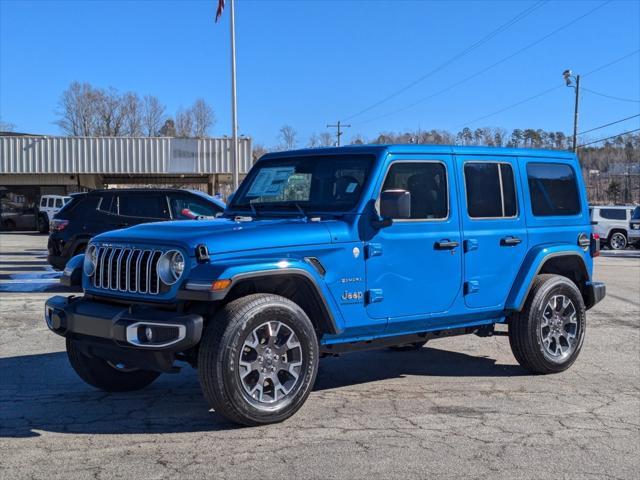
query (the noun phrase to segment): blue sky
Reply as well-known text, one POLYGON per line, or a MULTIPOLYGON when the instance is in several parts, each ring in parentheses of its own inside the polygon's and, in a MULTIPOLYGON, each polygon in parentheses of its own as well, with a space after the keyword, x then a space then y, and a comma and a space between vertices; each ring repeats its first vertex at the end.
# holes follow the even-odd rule
MULTIPOLYGON (((561 84, 563 69, 585 74, 633 52, 623 60, 583 77, 582 85, 595 92, 632 101, 616 100, 585 91, 581 100, 581 131, 640 112, 640 1, 548 1, 489 40, 386 102, 360 115, 353 116, 437 68, 538 1, 317 1, 237 0, 236 5, 239 122, 240 132, 267 146, 276 146, 279 127, 289 123, 299 132, 300 145, 304 147, 310 134, 326 131, 325 125, 346 118, 353 125, 346 133, 347 140, 357 133, 371 139, 380 132, 438 128, 459 131, 464 125, 531 128, 572 131, 573 91, 563 86, 516 107, 474 123, 469 122, 561 84), (474 75, 469 81, 451 86, 474 75)), ((18 131, 60 134, 53 122, 60 93, 74 80, 159 96, 170 113, 202 96, 213 106, 218 120, 211 134, 221 135, 230 133, 229 12, 215 25, 215 1, 112 1, 0 1, 0 115, 3 121, 15 124, 18 131)), ((593 133, 592 139, 640 127, 639 117, 593 133)))

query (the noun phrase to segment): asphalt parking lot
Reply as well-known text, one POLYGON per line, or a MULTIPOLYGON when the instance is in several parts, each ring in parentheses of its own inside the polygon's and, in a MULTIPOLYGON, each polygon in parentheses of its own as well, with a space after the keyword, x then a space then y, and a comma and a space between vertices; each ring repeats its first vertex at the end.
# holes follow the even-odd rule
POLYGON ((300 413, 282 424, 257 428, 239 428, 224 422, 205 406, 194 371, 188 368, 177 375, 165 375, 144 391, 126 394, 104 394, 82 383, 67 363, 63 339, 48 332, 42 318, 44 299, 64 289, 56 282, 58 274, 46 265, 46 235, 0 233, 0 478, 217 478, 472 478, 637 478, 640 465, 640 256, 637 251, 597 258, 595 278, 607 283, 608 297, 589 313, 586 341, 580 358, 568 372, 551 376, 532 376, 518 366, 510 351, 507 337, 480 338, 472 336, 436 340, 420 351, 404 353, 377 351, 324 359, 314 391, 300 413))

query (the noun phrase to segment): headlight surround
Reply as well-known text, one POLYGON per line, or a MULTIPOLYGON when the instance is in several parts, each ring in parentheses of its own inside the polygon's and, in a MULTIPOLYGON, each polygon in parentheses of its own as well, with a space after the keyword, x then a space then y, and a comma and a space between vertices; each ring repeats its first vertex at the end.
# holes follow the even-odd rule
POLYGON ((160 278, 163 283, 169 286, 175 284, 181 277, 184 272, 185 264, 185 259, 182 253, 177 250, 170 250, 163 253, 158 262, 157 270, 160 278))
POLYGON ((98 251, 95 245, 90 244, 86 249, 84 261, 83 268, 85 275, 92 276, 95 272, 97 264, 97 253, 98 251))

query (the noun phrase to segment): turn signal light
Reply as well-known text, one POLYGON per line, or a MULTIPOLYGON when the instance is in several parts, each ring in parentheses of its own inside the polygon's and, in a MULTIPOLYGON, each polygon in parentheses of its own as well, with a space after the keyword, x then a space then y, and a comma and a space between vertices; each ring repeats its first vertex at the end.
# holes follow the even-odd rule
POLYGON ((212 283, 211 288, 212 291, 216 291, 223 290, 229 287, 231 283, 231 279, 224 279, 220 280, 217 280, 212 283))

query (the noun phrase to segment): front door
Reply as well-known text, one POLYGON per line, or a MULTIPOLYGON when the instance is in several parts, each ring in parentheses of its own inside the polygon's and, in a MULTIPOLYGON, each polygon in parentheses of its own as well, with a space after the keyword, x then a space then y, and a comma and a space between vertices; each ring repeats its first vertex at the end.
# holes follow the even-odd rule
POLYGON ((459 170, 461 188, 465 196, 461 209, 464 245, 464 287, 465 303, 468 308, 503 307, 527 250, 527 233, 522 204, 522 190, 520 186, 517 160, 511 157, 506 157, 493 160, 462 157, 459 170))
POLYGON ((411 214, 409 219, 394 219, 390 226, 377 230, 366 246, 367 312, 371 318, 387 318, 389 331, 425 327, 429 314, 448 310, 460 290, 462 278, 461 249, 461 237, 459 226, 454 171, 451 157, 446 155, 430 155, 418 158, 406 157, 391 159, 385 176, 378 187, 378 192, 389 190, 405 190, 411 193, 411 214))

